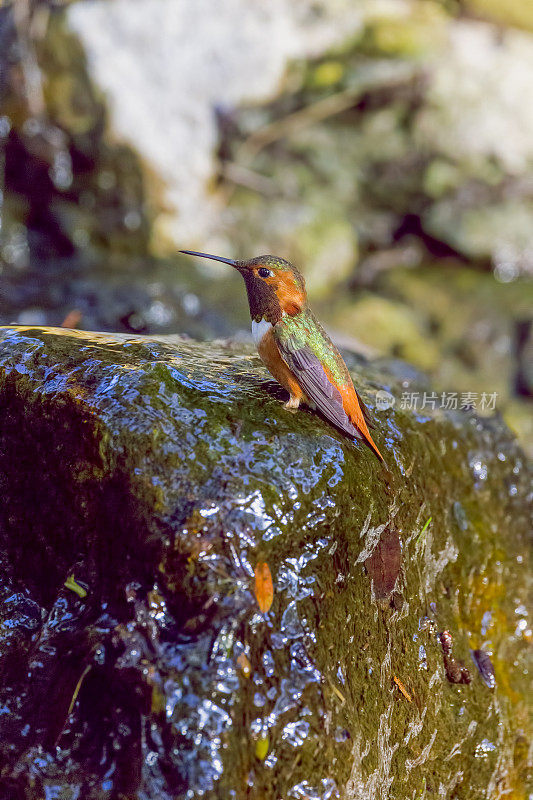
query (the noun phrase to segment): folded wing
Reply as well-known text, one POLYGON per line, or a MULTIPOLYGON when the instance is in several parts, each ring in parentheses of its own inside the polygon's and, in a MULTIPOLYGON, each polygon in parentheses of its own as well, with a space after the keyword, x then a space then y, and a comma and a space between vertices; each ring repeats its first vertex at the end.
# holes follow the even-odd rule
POLYGON ((358 438, 362 438, 358 430, 351 422, 344 409, 341 393, 330 381, 320 361, 308 346, 294 350, 288 342, 278 342, 281 355, 295 376, 299 384, 307 397, 326 418, 347 434, 358 438))
POLYGON ((287 364, 307 397, 326 418, 346 434, 365 441, 382 462, 383 459, 368 430, 366 419, 368 412, 351 383, 341 386, 339 390, 330 380, 326 371, 318 358, 309 346, 299 347, 291 346, 290 339, 277 340, 280 354, 287 364))

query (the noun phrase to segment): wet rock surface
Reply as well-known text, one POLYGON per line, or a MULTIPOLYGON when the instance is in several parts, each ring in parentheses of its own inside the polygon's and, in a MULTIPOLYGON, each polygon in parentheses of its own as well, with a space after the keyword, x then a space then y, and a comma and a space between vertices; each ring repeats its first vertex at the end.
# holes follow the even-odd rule
POLYGON ((277 1, 267 10, 236 0, 215 16, 207 3, 184 0, 176 14, 166 1, 109 3, 25 0, 0 7, 0 323, 57 326, 75 309, 81 328, 145 334, 182 333, 205 340, 248 329, 246 301, 235 274, 176 257, 176 248, 193 248, 241 259, 271 251, 300 265, 321 318, 336 332, 430 372, 436 390, 498 393, 497 406, 530 455, 533 451, 533 431, 527 341, 533 303, 531 232, 533 213, 533 114, 524 99, 533 81, 533 48, 529 13, 518 0, 501 4, 488 0, 457 3, 401 0, 383 6, 364 0, 277 1), (262 56, 259 39, 275 41, 262 56), (189 40, 194 28, 201 46, 189 40))
MULTIPOLYGON (((0 798, 7 798, 338 798, 523 797, 527 781, 528 692, 527 549, 530 478, 520 448, 499 419, 482 420, 469 412, 425 411, 423 415, 396 407, 377 413, 376 441, 387 459, 388 470, 309 411, 290 414, 280 404, 281 394, 253 354, 229 343, 202 344, 174 337, 155 339, 9 326, 0 334, 0 562, 0 798), (471 683, 451 683, 443 661, 443 633, 458 663, 467 665, 471 683), (271 607, 268 596, 269 572, 274 586, 271 607)), ((417 379, 399 365, 351 359, 364 398, 373 409, 376 388, 399 395, 417 379)))

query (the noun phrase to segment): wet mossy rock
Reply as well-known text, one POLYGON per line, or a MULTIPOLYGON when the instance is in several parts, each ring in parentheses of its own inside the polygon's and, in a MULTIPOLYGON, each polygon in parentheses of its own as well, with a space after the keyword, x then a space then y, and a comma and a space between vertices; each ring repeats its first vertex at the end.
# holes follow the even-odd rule
POLYGON ((367 449, 353 444, 310 411, 290 413, 281 406, 282 395, 251 351, 226 343, 200 344, 176 337, 158 339, 10 327, 0 333, 0 561, 0 798, 131 798, 376 798, 522 798, 527 781, 527 637, 528 470, 511 433, 496 419, 483 421, 471 413, 401 409, 401 392, 418 390, 406 368, 352 361, 364 399, 374 408, 376 389, 387 389, 398 399, 394 408, 377 412, 376 442, 387 459, 389 475, 367 449), (273 603, 268 607, 268 573, 273 579, 273 603))

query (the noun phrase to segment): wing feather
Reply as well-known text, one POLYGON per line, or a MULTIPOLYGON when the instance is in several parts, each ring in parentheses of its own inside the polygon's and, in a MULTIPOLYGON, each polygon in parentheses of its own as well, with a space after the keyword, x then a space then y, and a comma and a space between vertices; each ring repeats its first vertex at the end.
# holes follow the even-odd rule
POLYGON ((361 434, 351 422, 344 409, 342 397, 337 388, 332 385, 320 361, 308 346, 301 348, 291 348, 290 342, 277 340, 280 353, 308 398, 327 419, 347 434, 358 438, 362 438, 361 434))

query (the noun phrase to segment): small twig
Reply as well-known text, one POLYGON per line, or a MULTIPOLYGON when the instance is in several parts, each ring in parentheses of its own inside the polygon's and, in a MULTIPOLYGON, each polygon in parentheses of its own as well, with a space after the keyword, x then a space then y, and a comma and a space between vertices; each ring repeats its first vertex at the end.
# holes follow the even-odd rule
POLYGON ((92 664, 88 664, 83 671, 77 683, 72 697, 69 706, 62 728, 57 736, 55 741, 54 746, 56 746, 61 738, 65 729, 68 720, 73 710, 80 691, 82 685, 85 678, 92 667, 92 664))
POLYGON ((361 93, 361 88, 357 87, 348 89, 333 95, 331 95, 271 123, 251 134, 238 150, 238 160, 251 161, 260 150, 276 141, 324 119, 348 109, 352 106, 355 98, 361 93))
MULTIPOLYGON (((376 86, 382 86, 384 81, 383 66, 378 64, 376 71, 372 70, 355 85, 329 96, 276 120, 252 133, 238 149, 236 161, 250 163, 260 150, 278 140, 286 137, 311 125, 338 114, 352 107, 355 100, 376 86)), ((387 77, 390 86, 400 85, 413 76, 414 72, 412 65, 406 64, 394 64, 394 70, 387 77)))
POLYGON ((76 685, 69 707, 67 713, 67 718, 69 717, 73 710, 75 704, 83 682, 86 676, 91 669, 93 664, 88 664, 85 668, 80 677, 76 685))
POLYGON ((346 699, 342 693, 334 683, 331 679, 327 678, 330 685, 330 687, 334 693, 340 701, 342 705, 344 705, 346 701, 346 699))
POLYGON ((268 197, 273 197, 279 194, 279 188, 273 180, 250 169, 243 165, 230 161, 226 161, 223 165, 222 175, 224 179, 233 183, 244 187, 268 197))
POLYGON ((394 682, 398 688, 401 693, 407 700, 410 704, 412 702, 412 698, 410 694, 405 687, 401 680, 394 675, 393 678, 394 682))

